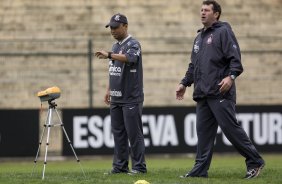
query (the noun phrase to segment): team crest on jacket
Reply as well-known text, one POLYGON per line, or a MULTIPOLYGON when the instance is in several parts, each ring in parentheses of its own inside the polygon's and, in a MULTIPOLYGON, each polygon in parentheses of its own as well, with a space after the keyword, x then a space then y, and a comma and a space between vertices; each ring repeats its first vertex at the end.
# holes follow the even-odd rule
POLYGON ((211 34, 208 38, 206 43, 209 44, 211 44, 213 39, 213 35, 211 34))

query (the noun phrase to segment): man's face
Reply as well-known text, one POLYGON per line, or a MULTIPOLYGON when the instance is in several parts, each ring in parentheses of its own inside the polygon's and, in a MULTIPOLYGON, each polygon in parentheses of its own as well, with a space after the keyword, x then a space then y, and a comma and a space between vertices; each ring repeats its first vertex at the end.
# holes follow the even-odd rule
POLYGON ((116 39, 116 40, 121 41, 127 36, 127 24, 121 24, 117 27, 110 27, 112 36, 116 39))
POLYGON ((211 4, 209 5, 202 5, 201 11, 200 15, 201 13, 201 18, 202 24, 206 27, 210 27, 213 23, 217 21, 217 18, 219 14, 218 12, 214 13, 213 10, 213 5, 211 4))

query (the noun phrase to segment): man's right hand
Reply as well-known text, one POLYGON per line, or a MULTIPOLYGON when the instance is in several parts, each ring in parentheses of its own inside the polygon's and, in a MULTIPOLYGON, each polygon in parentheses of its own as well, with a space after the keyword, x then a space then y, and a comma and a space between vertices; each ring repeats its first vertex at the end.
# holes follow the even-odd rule
POLYGON ((100 59, 107 59, 108 57, 108 52, 107 52, 103 50, 95 52, 95 56, 99 58, 100 59))
POLYGON ((176 90, 176 99, 180 100, 184 99, 184 95, 186 90, 186 88, 183 84, 179 84, 176 90))
POLYGON ((110 103, 110 94, 108 89, 104 97, 104 101, 106 105, 109 105, 110 103))

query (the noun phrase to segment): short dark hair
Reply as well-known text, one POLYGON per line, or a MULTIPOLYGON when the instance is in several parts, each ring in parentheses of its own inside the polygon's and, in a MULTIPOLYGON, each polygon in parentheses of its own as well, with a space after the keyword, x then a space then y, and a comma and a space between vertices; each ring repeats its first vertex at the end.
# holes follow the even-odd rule
POLYGON ((212 3, 213 7, 213 11, 214 13, 217 12, 219 13, 219 17, 218 15, 217 20, 219 20, 221 13, 221 7, 219 3, 214 0, 206 0, 201 4, 206 5, 211 5, 212 3))

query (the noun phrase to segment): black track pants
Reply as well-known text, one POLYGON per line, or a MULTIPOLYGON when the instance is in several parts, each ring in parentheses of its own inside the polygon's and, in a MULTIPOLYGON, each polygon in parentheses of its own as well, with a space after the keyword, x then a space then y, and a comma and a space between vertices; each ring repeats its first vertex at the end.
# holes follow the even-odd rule
POLYGON ((235 106, 235 102, 225 99, 203 99, 198 101, 196 109, 197 117, 197 127, 198 144, 197 149, 196 160, 195 164, 193 168, 190 172, 190 175, 195 176, 208 176, 208 169, 209 169, 213 153, 213 148, 218 126, 220 127, 227 138, 232 144, 240 154, 246 158, 246 165, 247 169, 257 167, 264 163, 263 159, 261 157, 251 141, 243 129, 238 123, 236 117, 235 106))
POLYGON ((113 169, 118 172, 124 172, 128 171, 128 167, 129 153, 131 153, 132 165, 132 169, 137 170, 142 172, 146 172, 145 155, 145 148, 143 132, 142 119, 142 112, 143 104, 142 103, 138 104, 132 104, 128 105, 112 104, 110 108, 111 120, 112 133, 113 133, 115 145, 114 150, 113 169), (131 149, 129 151, 129 146, 128 141, 129 141, 131 149))

